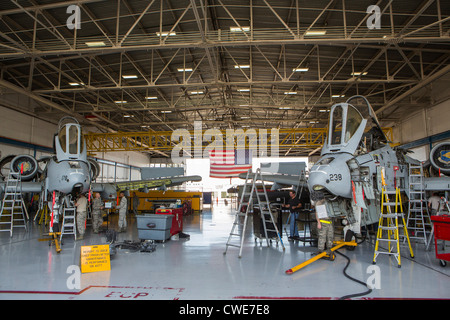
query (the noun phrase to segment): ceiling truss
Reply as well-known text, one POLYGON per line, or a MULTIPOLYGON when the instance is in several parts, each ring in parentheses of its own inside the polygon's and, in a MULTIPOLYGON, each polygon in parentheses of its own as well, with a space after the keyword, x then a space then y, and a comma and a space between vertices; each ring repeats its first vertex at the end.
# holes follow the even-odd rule
MULTIPOLYGON (((441 0, 406 1, 402 0, 380 0, 376 2, 381 14, 380 29, 369 29, 367 23, 374 13, 365 11, 372 1, 324 0, 314 2, 299 0, 251 0, 245 3, 235 0, 117 0, 111 1, 91 0, 47 2, 35 0, 9 0, 0 6, 0 83, 6 92, 20 92, 39 99, 39 106, 31 111, 41 117, 56 118, 64 114, 76 115, 102 132, 149 130, 156 133, 181 129, 193 130, 194 121, 202 121, 204 128, 253 128, 258 129, 325 128, 330 106, 355 94, 366 95, 372 103, 383 125, 392 125, 405 114, 430 105, 433 98, 426 93, 417 93, 448 72, 450 53, 450 5, 441 0), (69 29, 67 23, 69 16, 66 10, 70 4, 78 7, 81 19, 80 29, 69 29)), ((312 149, 304 148, 300 153, 310 153, 312 149)))

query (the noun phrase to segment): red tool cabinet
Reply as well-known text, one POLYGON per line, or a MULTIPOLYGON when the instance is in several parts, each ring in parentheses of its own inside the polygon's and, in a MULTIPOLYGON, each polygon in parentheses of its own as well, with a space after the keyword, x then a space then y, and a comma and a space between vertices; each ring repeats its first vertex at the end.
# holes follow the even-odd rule
POLYGON ((440 216, 431 216, 431 220, 433 221, 434 229, 434 237, 436 257, 438 259, 440 259, 441 266, 446 266, 446 261, 450 261, 450 253, 440 253, 438 250, 437 240, 450 241, 450 215, 442 215, 440 216))
POLYGON ((172 236, 179 233, 180 232, 182 232, 183 228, 183 209, 181 208, 157 208, 155 214, 160 214, 173 215, 172 224, 170 231, 170 235, 172 236))

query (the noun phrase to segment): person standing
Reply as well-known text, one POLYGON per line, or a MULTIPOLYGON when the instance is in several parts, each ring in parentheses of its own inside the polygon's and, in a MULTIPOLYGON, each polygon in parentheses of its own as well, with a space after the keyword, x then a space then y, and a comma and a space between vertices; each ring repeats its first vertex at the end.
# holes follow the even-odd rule
POLYGON ((289 208, 291 213, 290 218, 290 235, 289 240, 294 240, 294 239, 299 237, 299 235, 297 225, 297 220, 299 212, 298 211, 301 207, 300 199, 297 198, 296 195, 295 191, 291 190, 289 193, 289 198, 288 203, 283 205, 283 207, 288 208, 289 208))
POLYGON ((119 228, 118 232, 124 232, 126 229, 127 225, 126 218, 126 214, 128 207, 126 198, 124 192, 120 192, 119 197, 120 195, 120 199, 119 208, 118 206, 119 213, 118 228, 119 228))
POLYGON ((316 210, 316 214, 317 226, 319 235, 318 244, 318 254, 319 254, 325 251, 327 255, 325 257, 332 261, 335 259, 335 256, 331 249, 333 247, 334 233, 334 228, 332 219, 328 215, 324 196, 322 192, 316 192, 312 195, 311 199, 316 210))
POLYGON ((79 235, 76 239, 82 240, 84 237, 86 225, 87 211, 87 200, 84 194, 80 194, 75 204, 77 213, 76 216, 76 222, 79 235))
POLYGON ((133 211, 134 215, 137 215, 138 213, 138 207, 140 203, 140 200, 135 191, 133 194, 133 211))
POLYGON ((101 198, 100 193, 95 193, 95 197, 93 201, 92 207, 93 231, 94 233, 98 233, 100 227, 103 223, 102 211, 100 210, 104 209, 103 203, 101 198))

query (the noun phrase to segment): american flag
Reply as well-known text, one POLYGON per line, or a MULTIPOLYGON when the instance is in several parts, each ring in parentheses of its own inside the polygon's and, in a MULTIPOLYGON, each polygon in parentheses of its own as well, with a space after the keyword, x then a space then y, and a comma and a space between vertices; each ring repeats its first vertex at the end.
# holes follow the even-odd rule
POLYGON ((210 151, 210 177, 215 178, 227 178, 238 177, 239 174, 246 172, 250 169, 252 169, 252 150, 219 150, 213 149, 215 150, 210 151))

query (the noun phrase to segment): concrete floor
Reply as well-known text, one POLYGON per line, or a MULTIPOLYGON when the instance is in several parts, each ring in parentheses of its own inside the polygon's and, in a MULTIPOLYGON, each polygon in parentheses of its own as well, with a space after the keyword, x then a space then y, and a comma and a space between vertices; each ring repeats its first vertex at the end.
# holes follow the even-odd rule
MULTIPOLYGON (((56 253, 55 248, 42 239, 42 227, 32 223, 27 233, 21 229, 15 230, 12 238, 5 232, 0 233, 0 299, 87 300, 93 299, 110 300, 131 300, 154 299, 170 300, 289 299, 337 299, 346 295, 364 292, 367 288, 346 278, 342 272, 347 262, 344 257, 337 255, 335 262, 320 260, 291 275, 286 275, 285 271, 309 259, 316 248, 302 242, 289 242, 283 230, 284 250, 274 242, 269 248, 265 243, 255 242, 250 230, 245 243, 242 258, 238 259, 238 248, 229 247, 227 255, 223 254, 234 217, 229 206, 208 208, 202 213, 184 218, 184 233, 191 235, 189 240, 170 240, 164 243, 158 243, 155 251, 150 253, 132 252, 121 249, 111 260, 111 271, 81 274, 81 285, 79 289, 71 289, 68 280, 72 274, 66 272, 71 265, 80 266, 80 246, 106 244, 105 234, 94 234, 89 226, 84 240, 75 241, 70 237, 66 237, 61 253, 56 253)), ((421 243, 413 245, 415 260, 410 259, 407 246, 402 246, 402 267, 398 269, 396 260, 386 255, 379 256, 377 260, 378 272, 371 271, 374 246, 366 240, 353 251, 341 249, 352 261, 347 271, 349 275, 366 283, 370 276, 379 275, 380 287, 359 299, 450 299, 450 264, 442 268, 435 256, 434 247, 428 252, 421 243)), ((127 233, 121 233, 118 240, 138 240, 135 218, 129 216, 127 233)), ((109 227, 115 227, 114 216, 109 227)))

